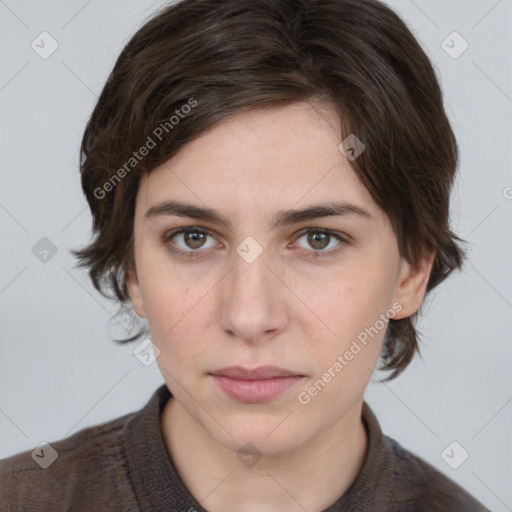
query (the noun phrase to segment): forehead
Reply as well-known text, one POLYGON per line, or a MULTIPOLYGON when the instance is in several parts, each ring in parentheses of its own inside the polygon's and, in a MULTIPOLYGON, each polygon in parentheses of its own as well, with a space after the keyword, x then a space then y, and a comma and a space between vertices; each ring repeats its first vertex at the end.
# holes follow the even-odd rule
POLYGON ((269 212, 311 203, 343 201, 359 203, 367 209, 375 211, 377 207, 367 190, 362 184, 339 148, 341 140, 340 118, 328 105, 302 102, 286 106, 261 109, 235 115, 186 145, 175 156, 146 175, 141 180, 138 203, 145 207, 173 198, 184 199, 227 211, 233 215, 249 209, 269 212))

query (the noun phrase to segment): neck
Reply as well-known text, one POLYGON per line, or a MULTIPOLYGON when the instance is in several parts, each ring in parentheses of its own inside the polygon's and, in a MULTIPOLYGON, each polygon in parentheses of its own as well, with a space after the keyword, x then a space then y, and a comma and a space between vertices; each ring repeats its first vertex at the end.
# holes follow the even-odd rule
POLYGON ((175 398, 171 398, 164 408, 161 423, 165 444, 180 477, 195 499, 211 512, 252 511, 270 511, 323 510, 337 501, 346 491, 356 478, 362 466, 366 454, 367 442, 366 432, 361 419, 362 399, 336 424, 291 452, 274 456, 264 455, 252 468, 242 464, 235 453, 214 440, 203 427, 193 419, 175 398))

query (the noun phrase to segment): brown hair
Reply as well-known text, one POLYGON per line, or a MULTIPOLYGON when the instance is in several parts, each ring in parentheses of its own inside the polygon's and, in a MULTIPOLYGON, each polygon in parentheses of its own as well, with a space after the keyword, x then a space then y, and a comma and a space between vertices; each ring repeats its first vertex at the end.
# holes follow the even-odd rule
MULTIPOLYGON (((440 87, 427 56, 402 20, 388 7, 375 0, 186 0, 165 8, 141 27, 123 49, 104 87, 84 133, 81 149, 81 181, 92 212, 94 239, 88 246, 76 252, 81 266, 87 267, 94 286, 103 294, 117 299, 125 309, 130 300, 126 285, 126 272, 133 268, 133 230, 134 208, 140 177, 176 154, 185 144, 235 114, 252 109, 320 99, 332 105, 340 117, 342 139, 354 133, 367 148, 351 165, 358 177, 390 219, 398 240, 400 254, 409 262, 416 265, 423 255, 436 251, 427 291, 431 290, 463 263, 462 241, 449 229, 449 200, 457 163, 457 144, 445 112, 440 87)), ((414 325, 416 314, 406 319, 390 320, 381 356, 384 370, 392 370, 391 379, 403 371, 419 348, 417 332, 414 325)), ((139 338, 141 332, 124 341, 139 338)))

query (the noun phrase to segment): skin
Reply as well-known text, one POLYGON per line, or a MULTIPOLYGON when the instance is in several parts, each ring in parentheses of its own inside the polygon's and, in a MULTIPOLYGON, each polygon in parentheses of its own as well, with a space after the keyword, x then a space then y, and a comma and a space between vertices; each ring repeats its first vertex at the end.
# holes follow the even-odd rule
POLYGON ((161 424, 166 446, 186 487, 210 512, 323 510, 336 501, 355 480, 364 460, 368 440, 361 419, 362 396, 377 362, 385 333, 384 327, 306 405, 298 401, 299 393, 309 389, 350 347, 353 340, 395 305, 395 319, 411 316, 421 306, 431 267, 431 257, 413 267, 401 258, 391 223, 359 180, 338 147, 342 139, 336 114, 326 106, 302 102, 284 107, 263 109, 236 115, 184 147, 177 155, 142 178, 137 196, 134 229, 136 271, 130 272, 127 282, 135 311, 148 320, 153 342, 159 349, 158 365, 173 396, 163 411, 161 424), (263 404, 240 403, 222 393, 208 372, 235 364, 249 368, 272 364, 305 375, 296 386, 263 404), (273 227, 270 221, 277 212, 342 201, 356 205, 370 214, 330 216, 273 227), (171 215, 145 215, 150 208, 171 199, 217 210, 232 224, 229 228, 216 222, 171 215), (249 264, 235 250, 250 235, 263 251, 249 264), (250 441, 262 457, 251 467, 241 462, 236 453, 250 441), (209 229, 213 234, 189 240, 182 233, 164 241, 165 235, 181 227, 209 229), (344 243, 335 238, 303 234, 304 228, 329 229, 344 237, 344 243), (182 249, 182 254, 171 253, 169 248, 182 249))

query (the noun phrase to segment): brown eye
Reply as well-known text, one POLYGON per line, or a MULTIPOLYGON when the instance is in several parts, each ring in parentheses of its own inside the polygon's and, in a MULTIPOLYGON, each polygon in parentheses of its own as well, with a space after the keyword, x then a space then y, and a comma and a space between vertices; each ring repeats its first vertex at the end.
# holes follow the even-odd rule
POLYGON ((184 240, 186 245, 191 249, 197 249, 201 248, 204 244, 207 236, 203 233, 198 232, 194 231, 191 231, 184 234, 184 240))
POLYGON ((317 232, 309 232, 308 235, 308 242, 313 249, 319 250, 324 249, 328 244, 330 240, 330 235, 325 233, 317 232))
POLYGON ((182 253, 205 252, 216 245, 216 241, 211 232, 201 228, 182 228, 164 235, 163 240, 168 246, 171 251, 174 245, 174 251, 181 251, 182 253))
POLYGON ((308 253, 313 256, 332 255, 337 251, 347 244, 347 238, 344 234, 325 229, 315 228, 309 228, 301 233, 296 242, 296 245, 308 253))

